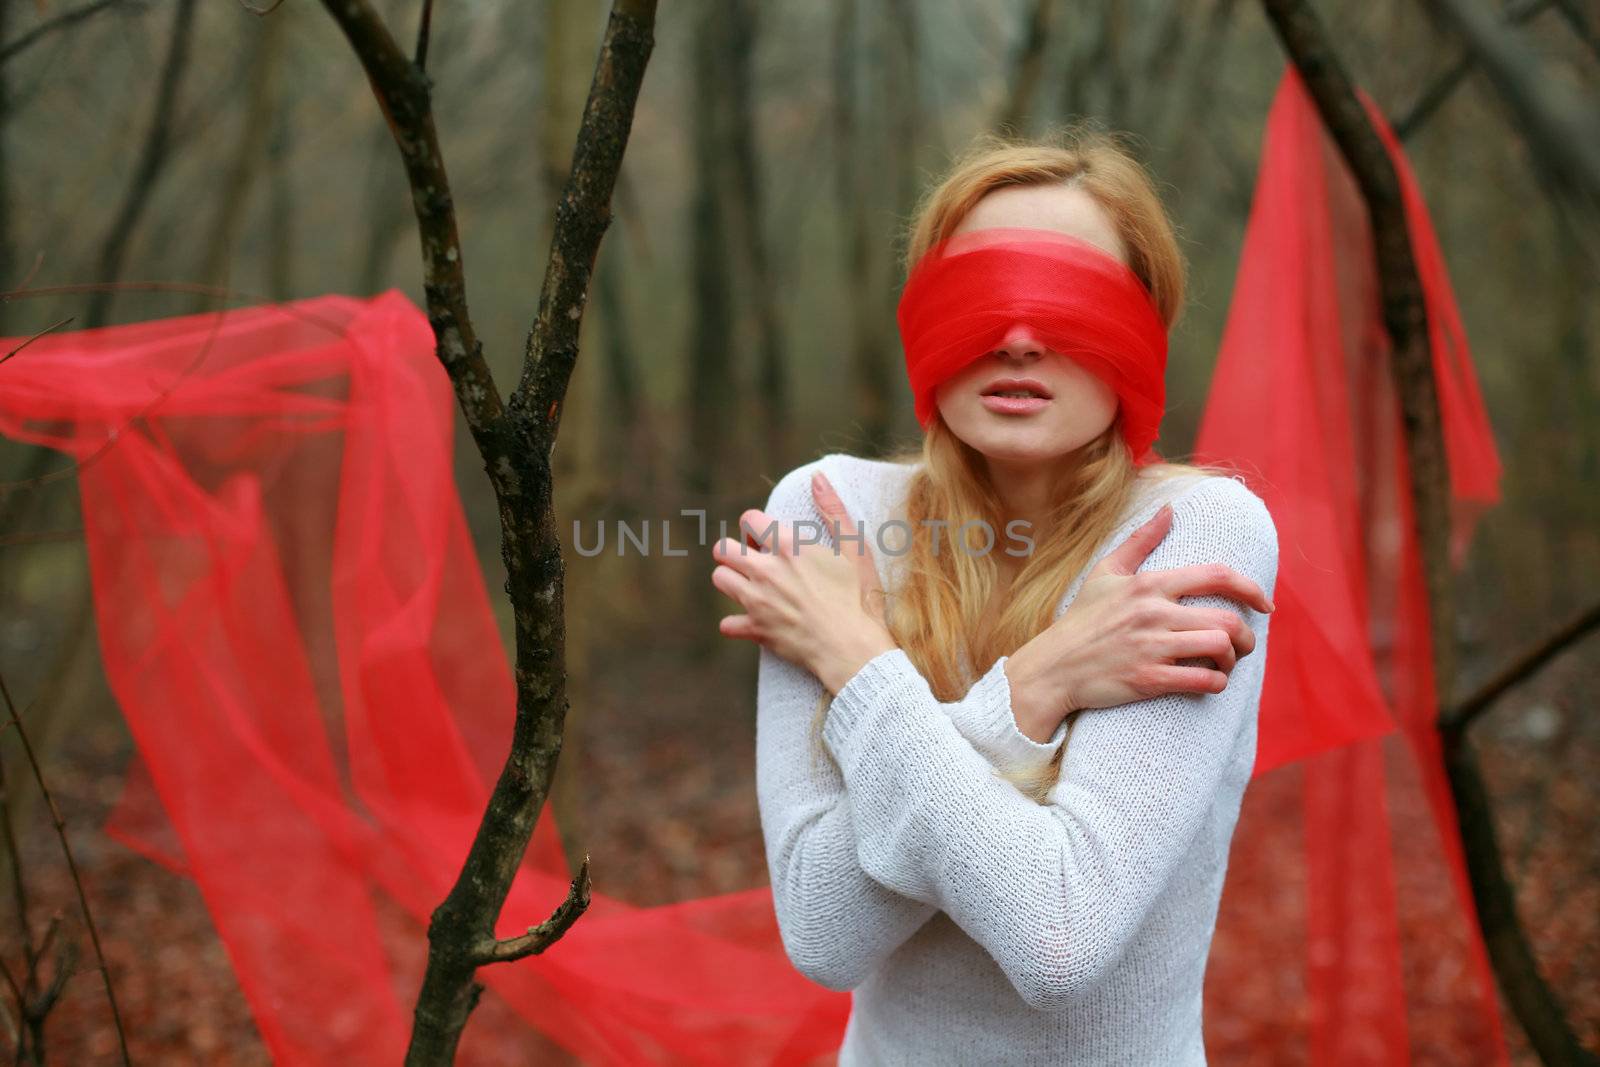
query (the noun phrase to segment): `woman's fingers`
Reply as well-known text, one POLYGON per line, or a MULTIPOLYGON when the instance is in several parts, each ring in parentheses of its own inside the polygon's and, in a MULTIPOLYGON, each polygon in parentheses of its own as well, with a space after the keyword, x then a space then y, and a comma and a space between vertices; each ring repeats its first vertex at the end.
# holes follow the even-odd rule
POLYGON ((1089 578, 1100 574, 1133 575, 1149 554, 1165 537, 1170 530, 1173 514, 1171 504, 1164 504, 1151 518, 1132 532, 1118 547, 1101 559, 1091 571, 1089 578))
POLYGON ((747 615, 740 614, 724 617, 719 622, 719 631, 722 635, 727 637, 754 641, 758 640, 751 618, 747 615))
POLYGON ((853 522, 844 503, 824 473, 820 469, 813 472, 811 485, 813 498, 819 511, 830 524, 837 524, 839 528, 848 532, 853 530, 853 522))
POLYGON ((760 509, 753 508, 745 510, 738 518, 742 540, 750 549, 776 552, 781 547, 786 547, 789 539, 782 523, 760 509))
POLYGON ((1146 572, 1153 580, 1154 588, 1162 594, 1175 600, 1182 596, 1221 595, 1236 600, 1264 613, 1272 612, 1274 606, 1258 584, 1232 568, 1220 563, 1190 565, 1161 571, 1146 572))
POLYGON ((731 566, 725 564, 715 567, 711 576, 714 587, 727 596, 743 604, 751 579, 731 566))
POLYGON ((856 522, 849 514, 847 507, 822 471, 818 470, 813 473, 812 482, 813 497, 821 514, 834 534, 834 543, 842 553, 848 544, 853 550, 852 555, 870 558, 870 547, 856 522))
POLYGON ((1257 645, 1253 630, 1238 613, 1229 609, 1180 604, 1172 606, 1169 617, 1169 629, 1176 631, 1191 631, 1220 630, 1227 633, 1238 656, 1249 655, 1257 645))
POLYGON ((868 614, 882 621, 885 616, 885 597, 870 546, 859 524, 852 519, 842 499, 823 473, 819 470, 813 474, 813 496, 825 521, 835 532, 834 543, 842 552, 844 544, 850 544, 854 549, 849 555, 854 563, 862 597, 862 604, 868 614))
POLYGON ((768 554, 730 537, 724 537, 715 542, 712 548, 713 558, 723 566, 718 569, 730 569, 742 575, 748 576, 755 567, 762 565, 768 554))
POLYGON ((1146 676, 1154 693, 1188 692, 1210 694, 1220 693, 1225 689, 1228 681, 1227 675, 1220 671, 1197 666, 1157 665, 1147 669, 1146 676))
POLYGON ((1218 669, 1225 674, 1231 673, 1237 662, 1238 656, 1230 635, 1221 629, 1173 631, 1162 640, 1164 654, 1170 659, 1210 658, 1218 669))

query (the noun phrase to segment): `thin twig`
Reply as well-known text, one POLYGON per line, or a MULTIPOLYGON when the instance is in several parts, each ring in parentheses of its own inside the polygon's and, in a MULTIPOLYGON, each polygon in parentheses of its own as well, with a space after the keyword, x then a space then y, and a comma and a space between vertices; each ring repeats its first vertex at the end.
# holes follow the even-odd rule
MULTIPOLYGON (((152 191, 171 154, 172 140, 172 114, 189 61, 197 0, 176 0, 168 50, 161 72, 148 126, 137 162, 132 169, 122 200, 100 253, 96 276, 103 282, 117 281, 120 277, 126 252, 138 223, 150 200, 152 191)), ((103 326, 110 317, 111 297, 106 291, 96 291, 86 311, 86 326, 93 327, 103 326)))
POLYGON ((73 321, 74 316, 69 316, 34 334, 0 357, 0 364, 4 364, 40 337, 59 328, 67 323, 73 321))
POLYGON ((418 71, 426 71, 426 59, 429 41, 433 0, 424 0, 419 22, 418 34, 413 62, 418 71))
POLYGON ((559 939, 587 909, 591 900, 590 864, 587 852, 579 870, 571 881, 567 896, 546 921, 528 929, 527 934, 511 939, 489 941, 478 949, 479 963, 511 962, 542 952, 559 939))
MULTIPOLYGON (((26 881, 12 820, 10 783, 5 771, 4 760, 0 758, 0 833, 11 869, 11 887, 25 962, 24 983, 31 987, 31 980, 37 966, 37 950, 28 916, 30 911, 26 881)), ((7 971, 5 977, 13 988, 18 1004, 19 1013, 26 1018, 28 996, 7 971)))
POLYGON ((1574 33, 1596 58, 1600 60, 1600 38, 1589 21, 1589 16, 1585 11, 1581 0, 1556 0, 1556 5, 1574 33))
POLYGON ((0 959, 0 977, 3 977, 6 984, 20 1008, 25 1005, 26 999, 21 988, 17 982, 9 967, 5 965, 4 961, 0 959))
POLYGON ((102 11, 122 3, 127 3, 131 6, 140 6, 142 0, 95 0, 83 6, 64 12, 36 26, 13 41, 0 46, 0 63, 4 63, 52 34, 68 28, 102 11))
POLYGON ((35 781, 51 813, 52 821, 73 881, 80 907, 102 977, 118 1038, 123 1065, 131 1067, 126 1037, 111 978, 80 874, 65 829, 64 821, 45 782, 40 764, 29 741, 17 708, 5 682, 4 675, 0 672, 0 690, 10 722, 20 740, 35 781))
POLYGON ((448 372, 469 429, 486 461, 492 484, 500 489, 499 459, 510 450, 500 439, 503 405, 468 312, 463 258, 449 180, 434 124, 428 79, 400 49, 380 16, 366 0, 325 0, 325 6, 338 24, 360 60, 391 127, 412 190, 424 264, 424 285, 428 314, 436 336, 438 355, 448 372))
POLYGON ((68 529, 27 532, 8 535, 0 535, 0 547, 47 543, 56 543, 81 539, 84 531, 80 528, 68 529))
MULTIPOLYGON (((29 491, 73 477, 97 461, 114 446, 132 424, 148 417, 181 384, 197 371, 211 350, 226 314, 226 310, 218 310, 210 333, 191 362, 185 366, 167 387, 121 425, 108 433, 105 441, 87 456, 53 471, 12 482, 0 482, 0 498, 12 492, 29 491)), ((207 293, 231 298, 241 294, 236 289, 187 283, 115 283, 116 289, 207 293)), ((102 287, 96 283, 47 287, 0 294, 0 298, 94 291, 102 287)), ((316 316, 299 313, 302 320, 324 326, 332 332, 339 333, 340 327, 316 316)), ((260 301, 270 299, 249 294, 260 301)))
POLYGON ((1600 603, 1596 603, 1578 614, 1520 655, 1471 695, 1463 700, 1441 717, 1440 728, 1446 732, 1459 733, 1491 706, 1506 692, 1536 672, 1557 655, 1600 627, 1600 603))
MULTIPOLYGON (((78 951, 76 944, 70 940, 61 942, 57 956, 55 968, 50 983, 34 1000, 29 1006, 30 1017, 42 1035, 44 1022, 57 1003, 68 981, 76 972, 74 967, 78 951)), ((42 1040, 37 1043, 42 1050, 43 1044, 42 1040)))
MULTIPOLYGON (((1454 92, 1477 64, 1476 54, 1468 49, 1423 91, 1408 112, 1391 124, 1396 136, 1403 141, 1407 140, 1421 128, 1454 92)), ((1505 25, 1520 25, 1529 21, 1550 5, 1551 0, 1523 0, 1520 4, 1509 7, 1501 14, 1505 25)))
POLYGON ((1509 34, 1478 0, 1429 0, 1423 5, 1437 23, 1453 32, 1476 58, 1513 121, 1513 129, 1528 146, 1555 186, 1589 208, 1600 206, 1600 124, 1592 104, 1570 80, 1552 71, 1538 52, 1518 34, 1509 34))

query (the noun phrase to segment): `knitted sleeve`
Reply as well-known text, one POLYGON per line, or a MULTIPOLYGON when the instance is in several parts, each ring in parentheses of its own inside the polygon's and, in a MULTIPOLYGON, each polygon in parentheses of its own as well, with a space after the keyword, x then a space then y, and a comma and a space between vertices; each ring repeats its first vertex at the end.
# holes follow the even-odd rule
MULTIPOLYGON (((960 732, 902 650, 884 652, 868 663, 835 694, 824 727, 824 741, 837 758, 850 800, 861 870, 888 889, 944 911, 995 959, 1026 1004, 1042 1010, 1058 1007, 1091 989, 1119 960, 1176 868, 1189 854, 1209 810, 1223 803, 1236 815, 1253 758, 1256 716, 1266 655, 1268 617, 1219 596, 1186 598, 1186 602, 1238 609, 1258 636, 1255 651, 1240 660, 1220 694, 1170 694, 1080 716, 1063 760, 1062 777, 1043 806, 994 776, 990 763, 960 732)), ((1174 500, 1172 529, 1139 569, 1156 570, 1216 561, 1239 570, 1272 594, 1277 572, 1277 537, 1267 507, 1239 481, 1209 476, 1174 500)), ((996 690, 1003 679, 1003 660, 990 673, 996 690)))
MULTIPOLYGON (((824 689, 813 674, 762 647, 760 653, 757 693, 756 762, 758 804, 778 925, 787 954, 798 970, 819 984, 834 990, 852 989, 933 915, 935 907, 903 896, 866 876, 859 863, 851 802, 837 768, 814 738, 812 726, 824 689)), ((784 522, 819 521, 808 482, 815 464, 807 464, 787 474, 774 488, 764 510, 784 522)))

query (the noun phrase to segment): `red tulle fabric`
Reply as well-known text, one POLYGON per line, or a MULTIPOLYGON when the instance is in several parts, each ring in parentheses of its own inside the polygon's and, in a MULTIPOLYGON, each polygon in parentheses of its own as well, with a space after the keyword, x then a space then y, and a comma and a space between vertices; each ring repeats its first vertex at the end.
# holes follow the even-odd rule
POLYGON ((1138 467, 1159 460, 1153 449, 1164 409, 1167 336, 1165 325, 1142 282, 1127 266, 1092 243, 1057 231, 1014 227, 994 227, 951 235, 931 246, 911 269, 899 302, 897 316, 917 420, 926 428, 936 411, 936 388, 1001 343, 1014 325, 1023 322, 1051 349, 1070 356, 1111 387, 1119 399, 1119 428, 1138 467))
MULTIPOLYGON (((140 754, 110 833, 198 883, 274 1062, 290 1066, 400 1063, 426 958, 425 922, 455 880, 510 741, 514 706, 512 679, 450 469, 454 401, 425 316, 398 291, 367 301, 340 296, 42 337, 1 368, 0 433, 58 448, 79 460, 84 521, 103 662, 140 754)), ((529 1024, 590 1064, 803 1064, 838 1047, 850 1001, 795 972, 783 951, 767 886, 741 893, 643 909, 595 892, 588 912, 559 943, 537 957, 481 970, 480 979, 529 1024)), ((546 918, 566 893, 571 875, 547 804, 497 931, 511 937, 546 918)), ((486 1029, 469 1025, 458 1063, 527 1063, 486 1042, 486 1029)))
MULTIPOLYGON (((424 315, 394 291, 368 301, 341 296, 43 337, 0 368, 0 433, 60 449, 77 460, 103 662, 140 753, 109 831, 198 884, 272 1056, 280 1064, 391 1064, 401 1059, 425 959, 424 924, 455 878, 512 735, 512 680, 450 472, 452 398, 424 315)), ((1368 233, 1358 197, 1292 73, 1273 106, 1237 291, 1200 443, 1202 458, 1235 463, 1270 504, 1283 554, 1262 713, 1260 774, 1247 794, 1217 930, 1206 1002, 1208 1046, 1217 1062, 1279 1064, 1504 1063, 1503 1042, 1433 731, 1426 616, 1368 233)), ((588 913, 546 954, 480 971, 492 999, 589 1065, 826 1063, 842 1038, 850 997, 809 983, 786 960, 766 885, 745 892, 644 909, 596 893, 588 913)), ((1413 180, 1388 130, 1426 289, 1463 549, 1472 508, 1494 499, 1495 455, 1443 267, 1413 180)), ((507 937, 546 917, 565 894, 570 873, 547 805, 497 931, 507 937)), ((510 1062, 484 1026, 468 1025, 459 1063, 510 1062)), ((1160 409, 1159 382, 1129 393, 1160 409)))
MULTIPOLYGON (((1496 996, 1463 863, 1455 811, 1440 759, 1428 613, 1410 492, 1408 457, 1383 321, 1371 230, 1363 199, 1296 71, 1288 67, 1272 106, 1236 285, 1195 458, 1233 466, 1266 502, 1278 527, 1280 559, 1262 705, 1256 771, 1236 834, 1210 972, 1231 981, 1207 983, 1210 1041, 1221 1062, 1344 1064, 1502 1064, 1506 1059, 1496 996)), ((1399 175, 1406 218, 1425 297, 1453 499, 1452 559, 1459 564, 1476 516, 1497 498, 1500 466, 1442 257, 1416 180, 1380 109, 1361 94, 1399 175)))

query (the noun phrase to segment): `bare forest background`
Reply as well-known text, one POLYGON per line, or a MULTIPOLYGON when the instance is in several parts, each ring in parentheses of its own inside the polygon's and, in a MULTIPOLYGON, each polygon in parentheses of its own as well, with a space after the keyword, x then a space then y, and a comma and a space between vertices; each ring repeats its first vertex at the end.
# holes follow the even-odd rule
MULTIPOLYGON (((1192 268, 1191 303, 1172 341, 1162 453, 1184 457, 1198 425, 1230 297, 1268 104, 1286 60, 1257 4, 1231 1, 839 0, 784 4, 671 0, 663 8, 590 298, 556 461, 556 508, 566 545, 570 716, 552 803, 570 857, 591 853, 595 888, 642 906, 752 887, 766 881, 753 780, 754 648, 718 638, 715 619, 735 609, 709 585, 715 524, 761 502, 781 474, 825 451, 877 454, 916 439, 894 324, 902 234, 918 195, 975 133, 1006 123, 1028 133, 1079 118, 1125 133, 1159 181, 1192 268), (616 521, 652 526, 652 552, 616 554, 616 521), (606 552, 590 558, 571 550, 574 523, 588 544, 607 526, 606 552), (697 507, 713 524, 706 540, 679 510, 697 507), (685 556, 660 552, 663 521, 685 556)), ((415 220, 393 143, 351 50, 321 6, 287 0, 262 16, 238 1, 0 2, 0 290, 93 287, 0 302, 0 335, 28 335, 70 315, 74 328, 336 292, 367 295, 396 287, 423 304, 415 220), (185 286, 230 289, 227 301, 185 286)), ((1594 197, 1565 180, 1550 145, 1424 3, 1318 3, 1348 69, 1402 134, 1446 253, 1504 462, 1503 502, 1482 520, 1458 588, 1461 692, 1471 691, 1529 641, 1594 602, 1600 583, 1600 228, 1594 197)), ((0 508, 0 659, 78 853, 136 1060, 217 1064, 267 1062, 197 890, 100 834, 133 746, 98 666, 76 492, 66 458, 0 440, 0 508)), ((440 4, 427 57, 480 335, 498 379, 514 378, 607 5, 573 0, 440 4)), ((1510 695, 1476 728, 1520 910, 1543 970, 1588 1049, 1600 1052, 1600 658, 1582 644, 1510 695)), ((1541 82, 1593 103, 1600 87, 1600 6, 1568 1, 1482 5, 1541 82)), ((63 940, 80 925, 45 805, 16 784, 6 795, 40 928, 59 912, 63 940)), ((67 979, 49 1025, 58 1062, 96 1063, 116 1052, 102 991, 85 968, 67 979)), ((457 476, 491 590, 504 584, 495 503, 476 451, 458 420, 457 476)), ((419 4, 383 2, 389 24, 411 33, 419 4)), ((30 780, 13 745, 3 749, 6 782, 30 780)), ((10 915, 0 923, 6 957, 17 947, 10 915)), ((495 596, 509 648, 511 608, 495 596)))

